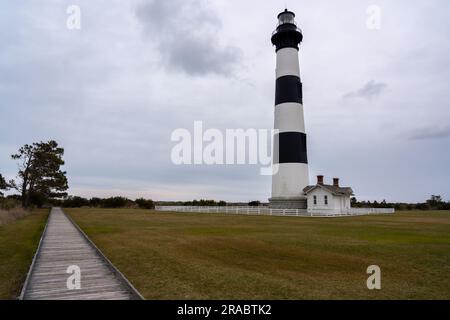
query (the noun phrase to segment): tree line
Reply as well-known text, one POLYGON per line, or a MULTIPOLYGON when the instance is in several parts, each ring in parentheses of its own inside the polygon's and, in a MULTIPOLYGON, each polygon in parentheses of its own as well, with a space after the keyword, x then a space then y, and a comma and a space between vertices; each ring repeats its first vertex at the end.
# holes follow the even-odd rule
POLYGON ((354 197, 351 198, 351 207, 360 208, 393 208, 398 211, 411 210, 450 210, 450 201, 445 202, 440 195, 431 195, 430 199, 426 200, 425 202, 413 203, 391 202, 387 202, 384 200, 380 202, 374 201, 359 201, 354 197))
POLYGON ((78 196, 69 196, 64 199, 58 200, 53 200, 51 205, 71 208, 82 207, 88 207, 111 208, 131 208, 154 209, 155 205, 154 200, 141 198, 134 200, 129 199, 125 197, 119 196, 105 198, 101 198, 95 197, 89 199, 78 196))
POLYGON ((201 199, 200 200, 186 201, 182 202, 182 205, 185 206, 226 206, 227 203, 224 201, 223 200, 217 201, 213 200, 201 199))

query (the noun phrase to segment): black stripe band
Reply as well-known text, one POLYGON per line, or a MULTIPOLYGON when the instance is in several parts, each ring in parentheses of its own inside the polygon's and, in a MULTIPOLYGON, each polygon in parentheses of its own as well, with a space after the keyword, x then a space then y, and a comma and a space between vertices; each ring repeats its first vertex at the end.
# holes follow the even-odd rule
POLYGON ((293 102, 302 104, 302 84, 299 77, 292 75, 286 75, 288 76, 283 76, 276 79, 275 106, 282 103, 293 102))
POLYGON ((307 163, 307 155, 306 134, 299 132, 282 132, 274 136, 274 150, 278 150, 278 155, 275 151, 274 158, 274 163, 307 163))

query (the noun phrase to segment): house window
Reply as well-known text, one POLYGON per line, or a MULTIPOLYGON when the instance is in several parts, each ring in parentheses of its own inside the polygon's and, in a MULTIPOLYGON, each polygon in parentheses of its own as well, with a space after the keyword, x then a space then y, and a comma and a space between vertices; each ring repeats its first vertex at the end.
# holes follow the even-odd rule
POLYGON ((317 197, 315 194, 313 197, 313 204, 316 205, 317 205, 317 197))
POLYGON ((327 205, 328 205, 328 196, 326 195, 324 195, 324 204, 327 205))

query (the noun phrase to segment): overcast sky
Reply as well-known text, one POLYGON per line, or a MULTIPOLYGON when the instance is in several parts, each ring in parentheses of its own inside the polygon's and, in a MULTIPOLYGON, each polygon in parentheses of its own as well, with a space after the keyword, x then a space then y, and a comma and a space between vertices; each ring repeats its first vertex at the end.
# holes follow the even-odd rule
POLYGON ((15 176, 16 164, 9 158, 21 145, 41 140, 56 139, 64 149, 71 194, 89 197, 119 195, 167 200, 209 198, 231 201, 266 200, 270 196, 271 176, 260 176, 258 165, 175 166, 171 161, 171 133, 178 128, 192 129, 194 120, 202 120, 206 128, 269 128, 273 127, 275 51, 269 40, 276 25, 276 16, 285 6, 294 11, 304 36, 300 51, 301 76, 303 81, 310 178, 314 183, 316 174, 324 174, 328 182, 335 176, 341 177, 341 184, 352 187, 358 199, 405 201, 423 201, 433 194, 439 194, 450 201, 450 1, 420 1, 320 1, 150 0, 65 1, 57 0, 27 1, 1 1, 0 10, 0 172, 9 179, 15 176), (81 30, 67 29, 67 7, 74 4, 81 8, 81 30), (381 10, 381 29, 367 28, 367 7, 376 4, 381 10))

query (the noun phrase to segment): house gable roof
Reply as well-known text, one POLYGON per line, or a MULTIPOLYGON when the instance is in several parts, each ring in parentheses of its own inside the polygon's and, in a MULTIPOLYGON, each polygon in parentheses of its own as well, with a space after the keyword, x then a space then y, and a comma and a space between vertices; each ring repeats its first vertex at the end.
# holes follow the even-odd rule
POLYGON ((341 187, 332 185, 322 184, 317 184, 315 185, 310 185, 304 188, 303 190, 305 194, 307 194, 313 190, 317 188, 322 188, 328 191, 334 195, 353 195, 353 190, 349 187, 341 187))

